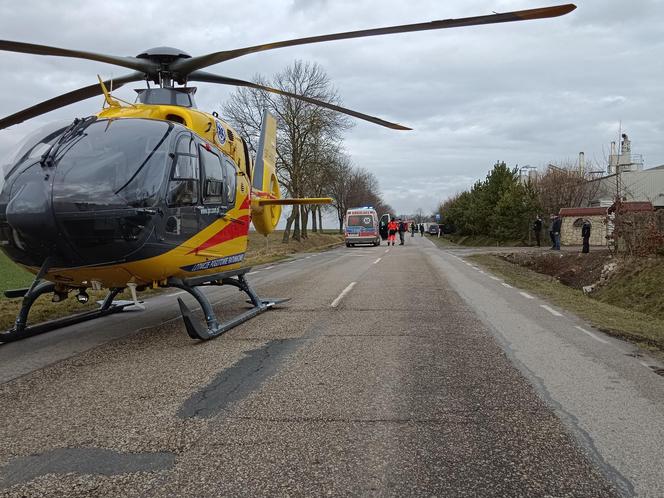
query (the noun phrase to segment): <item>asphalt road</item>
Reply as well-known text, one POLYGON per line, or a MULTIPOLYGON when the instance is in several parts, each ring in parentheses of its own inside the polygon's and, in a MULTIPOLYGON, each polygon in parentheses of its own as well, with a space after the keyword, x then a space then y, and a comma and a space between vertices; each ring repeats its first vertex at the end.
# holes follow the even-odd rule
MULTIPOLYGON (((661 477, 664 473, 664 383, 630 347, 606 337, 581 322, 471 266, 451 250, 439 250, 423 237, 407 238, 407 246, 337 249, 255 269, 250 278, 260 295, 293 299, 206 344, 190 340, 178 318, 175 292, 148 300, 147 310, 108 317, 0 347, 0 496, 254 496, 258 495, 479 496, 664 496, 661 477)), ((232 316, 246 305, 236 289, 211 289, 210 295, 222 316, 232 316)))

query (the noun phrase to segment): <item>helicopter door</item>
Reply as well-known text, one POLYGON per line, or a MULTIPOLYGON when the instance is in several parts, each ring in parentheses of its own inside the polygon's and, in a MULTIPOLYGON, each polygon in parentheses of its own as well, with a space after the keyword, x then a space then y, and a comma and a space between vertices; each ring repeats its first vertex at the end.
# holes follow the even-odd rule
POLYGON ((186 133, 177 138, 175 151, 173 155, 173 164, 167 194, 167 213, 164 234, 164 241, 174 245, 180 245, 193 237, 199 231, 198 208, 201 200, 200 189, 200 170, 196 142, 192 134, 186 133))
POLYGON ((199 225, 201 229, 214 222, 234 206, 235 196, 236 173, 232 161, 224 155, 219 153, 207 144, 201 144, 199 148, 203 175, 202 180, 202 188, 203 206, 199 210, 199 225))

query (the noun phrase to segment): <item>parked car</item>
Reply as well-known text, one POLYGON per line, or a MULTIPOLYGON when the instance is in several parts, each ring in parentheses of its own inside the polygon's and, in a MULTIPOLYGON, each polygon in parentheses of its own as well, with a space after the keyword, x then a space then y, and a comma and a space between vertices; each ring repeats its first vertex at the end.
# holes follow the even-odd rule
POLYGON ((438 231, 439 229, 438 224, 429 224, 427 231, 430 235, 438 235, 438 231))

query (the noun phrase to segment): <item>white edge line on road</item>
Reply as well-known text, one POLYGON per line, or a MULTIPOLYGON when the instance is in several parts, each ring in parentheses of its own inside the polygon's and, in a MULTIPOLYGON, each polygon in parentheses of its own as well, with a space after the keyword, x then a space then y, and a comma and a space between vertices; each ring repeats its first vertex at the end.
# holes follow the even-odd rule
POLYGON ((555 316, 557 316, 562 317, 563 315, 557 311, 550 307, 546 305, 539 305, 543 308, 555 316))
POLYGON ((247 276, 256 274, 260 272, 260 270, 256 270, 258 271, 254 271, 247 273, 247 276))
POLYGON ((501 280, 497 277, 489 275, 491 276, 488 277, 496 281, 500 281, 501 280))
POLYGON ((376 264, 380 262, 382 258, 379 258, 372 263, 375 264, 376 264))
POLYGON ((533 299, 535 298, 531 295, 525 292, 519 292, 519 294, 528 299, 533 299))
POLYGON ((312 256, 307 256, 303 259, 310 259, 311 257, 312 256))
POLYGON ((513 288, 512 286, 504 282, 502 282, 501 285, 507 288, 511 288, 509 289, 513 288))
POLYGON ((172 293, 167 295, 167 297, 172 297, 184 294, 185 294, 188 292, 183 290, 184 291, 180 291, 172 293))
POLYGON ((593 333, 579 326, 575 326, 575 328, 581 331, 597 341, 606 344, 609 342, 599 337, 593 333))
POLYGON ((356 282, 351 282, 340 294, 331 304, 331 307, 337 307, 342 298, 356 285, 356 282))
POLYGON ((274 266, 270 266, 263 269, 265 270, 269 270, 273 268, 274 268, 274 266))
POLYGON ((391 250, 389 249, 387 249, 386 248, 385 253, 387 253, 391 250))

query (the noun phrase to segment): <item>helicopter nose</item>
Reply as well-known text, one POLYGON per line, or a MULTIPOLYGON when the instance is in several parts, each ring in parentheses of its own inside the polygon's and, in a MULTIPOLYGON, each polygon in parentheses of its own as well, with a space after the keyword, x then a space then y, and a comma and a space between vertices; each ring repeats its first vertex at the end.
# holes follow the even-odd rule
POLYGON ((40 168, 31 168, 23 174, 12 187, 6 209, 6 221, 14 231, 14 241, 20 248, 25 250, 29 247, 31 251, 45 256, 51 252, 57 243, 58 235, 57 225, 53 216, 51 198, 51 185, 49 175, 44 173, 40 168))

